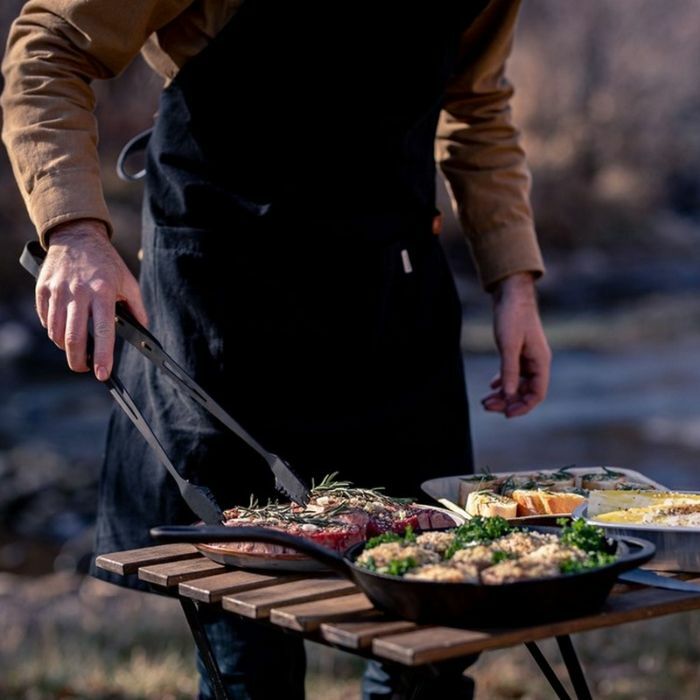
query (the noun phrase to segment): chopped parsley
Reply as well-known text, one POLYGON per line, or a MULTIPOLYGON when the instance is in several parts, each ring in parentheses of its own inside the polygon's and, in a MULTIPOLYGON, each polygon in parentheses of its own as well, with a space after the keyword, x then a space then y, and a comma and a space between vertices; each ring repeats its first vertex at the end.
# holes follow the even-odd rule
POLYGON ((584 560, 580 561, 573 559, 566 560, 560 564, 560 571, 565 574, 572 573, 576 573, 605 566, 616 560, 616 555, 600 551, 595 552, 590 552, 584 560))
POLYGON ((599 527, 587 524, 585 520, 581 518, 575 520, 569 525, 566 519, 561 518, 556 522, 562 526, 561 539, 564 544, 575 547, 589 553, 604 552, 609 548, 607 540, 603 529, 599 527))
POLYGON ((475 516, 455 529, 454 532, 455 538, 444 554, 444 559, 450 559, 458 551, 464 548, 470 544, 479 543, 487 543, 513 531, 513 529, 504 518, 498 517, 489 517, 475 516))
POLYGON ((403 576, 411 570, 417 567, 417 561, 412 557, 408 557, 404 558, 398 558, 389 561, 383 572, 390 575, 403 576))
POLYGON ((362 565, 366 569, 372 572, 377 572, 377 567, 374 558, 370 556, 366 558, 362 565))
POLYGON ((507 552, 499 550, 495 550, 492 555, 492 563, 497 564, 510 559, 514 558, 514 556, 507 552))
POLYGON ((407 525, 403 534, 403 536, 394 532, 386 532, 372 538, 367 541, 365 549, 371 549, 385 543, 398 542, 405 544, 415 543, 417 537, 411 525, 407 525))

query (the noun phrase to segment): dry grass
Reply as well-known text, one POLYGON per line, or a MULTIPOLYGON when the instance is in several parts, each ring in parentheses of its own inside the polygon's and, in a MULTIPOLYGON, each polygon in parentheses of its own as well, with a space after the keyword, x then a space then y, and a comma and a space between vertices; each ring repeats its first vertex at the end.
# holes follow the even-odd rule
MULTIPOLYGON (((3 625, 0 640, 0 697, 4 700, 53 700, 78 698, 88 700, 182 700, 195 696, 196 680, 189 634, 176 601, 126 591, 88 579, 59 574, 30 579, 2 573, 0 577, 0 619, 3 625)), ((596 697, 618 700, 695 700, 700 679, 700 617, 696 612, 580 635, 575 640, 596 697)), ((524 647, 485 653, 471 670, 478 683, 477 700, 547 700, 552 694, 524 647)), ((308 700, 347 700, 358 697, 361 663, 357 658, 316 645, 309 645, 308 700)), ((554 643, 548 640, 541 645, 559 672, 563 671, 554 643)))

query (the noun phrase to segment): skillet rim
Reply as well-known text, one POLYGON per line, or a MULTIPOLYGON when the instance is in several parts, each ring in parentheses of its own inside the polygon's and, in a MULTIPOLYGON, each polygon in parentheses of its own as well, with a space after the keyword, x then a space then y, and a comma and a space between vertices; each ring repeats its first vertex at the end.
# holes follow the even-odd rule
MULTIPOLYGON (((620 555, 615 561, 603 566, 578 572, 567 573, 556 576, 531 578, 507 583, 497 584, 473 583, 465 581, 460 582, 446 581, 435 581, 416 579, 406 579, 400 576, 373 572, 355 563, 356 559, 365 548, 366 542, 354 544, 343 553, 342 557, 351 568, 353 572, 361 576, 366 575, 376 579, 385 580, 393 584, 397 582, 429 586, 444 585, 463 588, 468 590, 483 589, 515 590, 544 582, 553 582, 561 580, 571 580, 576 578, 583 580, 600 576, 605 573, 610 573, 635 555, 621 537, 606 537, 606 542, 615 544, 615 555, 621 549, 620 555)), ((548 526, 524 526, 516 529, 556 534, 562 530, 558 527, 548 526)), ((428 532, 444 531, 444 529, 424 530, 420 533, 428 532)), ((649 545, 653 543, 646 541, 649 545)), ((649 558, 653 556, 653 551, 649 558)))

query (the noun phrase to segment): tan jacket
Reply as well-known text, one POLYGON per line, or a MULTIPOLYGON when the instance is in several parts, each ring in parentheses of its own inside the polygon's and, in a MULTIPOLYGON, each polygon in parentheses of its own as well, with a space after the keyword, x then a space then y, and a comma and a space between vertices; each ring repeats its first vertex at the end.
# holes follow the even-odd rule
MULTIPOLYGON (((3 69, 6 85, 1 101, 4 112, 3 137, 27 208, 41 239, 54 225, 81 218, 96 218, 112 227, 101 185, 96 147, 97 127, 92 111, 95 103, 90 80, 114 77, 141 51, 150 65, 169 82, 185 62, 205 47, 244 1, 238 0, 29 0, 11 29, 3 69)), ((504 76, 504 64, 509 54, 520 0, 493 0, 463 36, 459 69, 449 86, 436 138, 436 155, 448 180, 483 284, 487 286, 517 271, 531 271, 541 275, 543 266, 535 235, 529 200, 530 178, 516 130, 511 122, 509 105, 512 89, 504 76)))

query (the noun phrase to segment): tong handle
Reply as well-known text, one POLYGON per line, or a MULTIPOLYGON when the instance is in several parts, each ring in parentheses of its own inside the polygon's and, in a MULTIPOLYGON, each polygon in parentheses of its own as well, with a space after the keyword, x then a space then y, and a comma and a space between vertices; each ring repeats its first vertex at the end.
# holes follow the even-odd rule
MULTIPOLYGON (((174 479, 183 498, 196 515, 208 524, 217 524, 223 522, 223 514, 214 497, 206 487, 195 485, 180 475, 146 420, 141 413, 114 370, 105 384, 113 398, 156 454, 157 458, 174 479)), ((136 320, 123 302, 117 302, 115 313, 118 332, 132 343, 132 338, 126 336, 121 330, 126 328, 132 333, 141 333, 140 341, 144 337, 151 341, 156 348, 161 348, 160 343, 136 320)), ((37 279, 46 253, 37 241, 27 243, 20 257, 20 264, 37 279)), ((89 328, 86 351, 88 365, 92 367, 94 340, 92 332, 89 328)))
MULTIPOLYGON (((158 348, 162 348, 160 342, 133 316, 126 303, 118 300, 115 307, 115 315, 118 334, 128 340, 129 333, 144 336, 158 348)), ((20 257, 20 263, 34 278, 38 278, 41 267, 46 257, 46 252, 38 241, 29 241, 25 246, 20 257)))

